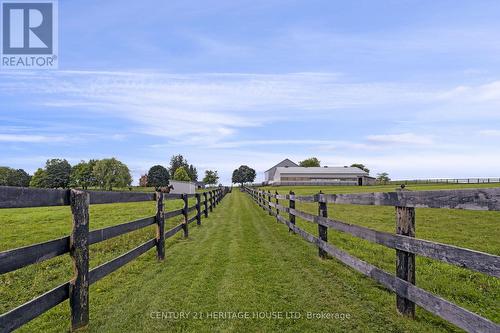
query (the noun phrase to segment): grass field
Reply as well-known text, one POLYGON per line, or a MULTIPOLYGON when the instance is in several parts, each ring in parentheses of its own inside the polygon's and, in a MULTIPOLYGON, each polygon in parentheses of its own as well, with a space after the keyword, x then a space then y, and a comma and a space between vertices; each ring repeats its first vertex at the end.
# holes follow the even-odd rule
MULTIPOLYGON (((331 332, 355 331, 362 332, 440 332, 459 331, 451 325, 419 309, 416 320, 409 320, 396 315, 395 296, 375 283, 332 259, 320 260, 316 249, 298 236, 289 234, 287 228, 263 211, 246 195, 235 189, 221 203, 201 227, 192 226, 188 240, 179 235, 167 241, 166 262, 158 263, 152 250, 116 272, 91 286, 90 300, 91 316, 88 332, 161 331, 203 332, 209 331, 260 332, 274 331, 331 332), (301 319, 228 319, 206 318, 208 312, 245 311, 251 312, 288 311, 301 313, 301 319), (329 312, 349 314, 351 319, 305 319, 306 312, 329 312), (189 318, 181 319, 170 318, 154 319, 158 311, 169 312, 190 311, 189 318)), ((497 279, 423 258, 417 258, 417 285, 455 302, 496 322, 500 321, 498 305, 500 298, 500 285, 497 279)), ((470 248, 500 255, 500 212, 476 212, 452 210, 417 209, 416 233, 418 237, 470 248)), ((69 207, 0 210, 0 251, 68 235, 71 227, 69 207)), ((70 279, 72 266, 67 255, 0 276, 0 313, 4 312, 70 279)), ((330 216, 379 230, 393 232, 395 227, 394 209, 390 207, 367 207, 334 205, 329 207, 330 216)), ((154 214, 154 202, 121 204, 91 206, 91 230, 154 214)), ((369 262, 394 273, 395 251, 328 230, 330 242, 369 262)), ((91 246, 91 268, 106 261, 154 236, 154 227, 145 229, 91 246)), ((20 332, 62 332, 69 328, 69 309, 66 301, 22 328, 20 332)), ((394 186, 376 187, 348 187, 322 188, 324 192, 382 191, 393 190, 394 186)), ((316 227, 298 219, 298 226, 316 234, 316 227)), ((318 188, 294 188, 296 194, 317 193, 318 188)), ((311 204, 298 204, 299 209, 316 212, 317 208, 311 204)), ((168 210, 180 207, 183 203, 176 201, 167 203, 168 210)), ((444 186, 426 185, 408 189, 436 189, 444 186)), ((169 220, 167 225, 172 226, 180 221, 169 220)), ((280 193, 288 192, 288 188, 277 188, 280 193)))

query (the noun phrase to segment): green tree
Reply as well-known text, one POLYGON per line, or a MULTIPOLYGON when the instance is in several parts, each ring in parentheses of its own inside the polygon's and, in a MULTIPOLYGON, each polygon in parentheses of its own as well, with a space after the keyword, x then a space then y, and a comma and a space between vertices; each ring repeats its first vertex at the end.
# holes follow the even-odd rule
POLYGON ((232 182, 235 183, 239 183, 242 187, 244 183, 251 183, 255 180, 256 176, 256 174, 255 170, 245 165, 241 165, 238 169, 234 170, 232 176, 232 182))
POLYGON ((115 187, 124 187, 128 186, 132 183, 132 179, 129 168, 125 164, 118 160, 114 158, 104 159, 97 161, 94 167, 93 172, 97 183, 101 189, 111 190, 115 187))
POLYGON ((70 187, 76 187, 81 188, 85 190, 89 188, 88 187, 97 185, 93 170, 98 160, 92 160, 92 159, 88 162, 82 161, 74 166, 72 168, 70 178, 70 187))
POLYGON ((376 178, 379 183, 387 184, 390 180, 389 175, 387 172, 377 173, 377 178, 376 178))
POLYGON ((21 169, 18 169, 13 171, 14 178, 11 186, 26 187, 28 187, 31 179, 31 177, 25 170, 21 169))
POLYGON ((64 159, 51 159, 47 160, 45 168, 47 176, 47 187, 52 188, 69 188, 71 169, 71 165, 64 159))
POLYGON ((9 180, 11 176, 11 168, 7 167, 0 167, 0 186, 8 186, 10 180, 9 180))
POLYGON ((15 169, 8 167, 0 167, 0 186, 10 186, 25 187, 29 186, 30 181, 32 177, 22 169, 15 169))
POLYGON ((185 168, 183 167, 179 167, 175 172, 174 176, 174 180, 179 181, 191 181, 191 180, 185 168))
POLYGON ((219 179, 218 172, 216 171, 209 170, 205 170, 205 175, 203 179, 203 182, 209 185, 216 185, 219 179))
POLYGON ((186 172, 189 168, 189 164, 188 166, 187 160, 181 155, 179 154, 171 157, 170 162, 170 166, 169 170, 171 175, 174 175, 177 169, 181 167, 185 168, 186 172))
POLYGON ((197 181, 198 179, 198 175, 196 167, 195 167, 191 164, 187 170, 189 176, 192 181, 197 181))
POLYGON ((47 175, 46 170, 42 169, 43 168, 38 168, 31 178, 29 185, 30 187, 43 188, 47 188, 47 175))
POLYGON ((157 188, 164 186, 168 186, 170 177, 168 170, 164 167, 160 165, 155 165, 149 169, 147 176, 147 182, 148 186, 151 186, 157 188))
POLYGON ((186 159, 180 154, 171 157, 170 163, 170 167, 169 169, 170 175, 175 175, 176 170, 181 167, 183 167, 192 181, 196 181, 198 180, 198 176, 197 169, 192 164, 190 165, 186 159))
POLYGON ((357 163, 355 163, 350 166, 352 167, 356 167, 364 171, 369 174, 370 170, 363 164, 357 163))
POLYGON ((320 167, 320 162, 316 157, 313 157, 309 158, 299 162, 299 166, 304 167, 320 167))

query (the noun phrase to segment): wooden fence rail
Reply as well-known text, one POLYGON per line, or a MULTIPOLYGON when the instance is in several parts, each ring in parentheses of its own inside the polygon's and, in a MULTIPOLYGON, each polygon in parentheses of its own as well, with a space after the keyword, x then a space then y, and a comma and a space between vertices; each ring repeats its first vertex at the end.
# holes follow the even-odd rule
POLYGON ((500 326, 493 322, 415 286, 415 255, 419 255, 480 272, 500 279, 500 257, 490 254, 440 243, 415 238, 415 207, 421 207, 500 211, 500 189, 479 189, 443 191, 400 191, 384 193, 334 194, 319 193, 311 196, 298 196, 291 192, 287 195, 274 194, 246 187, 244 189, 260 207, 276 217, 278 221, 288 226, 289 230, 297 234, 318 247, 320 257, 330 255, 348 266, 378 282, 396 294, 397 302, 397 311, 405 316, 415 317, 415 304, 459 327, 469 332, 500 332, 500 326), (394 206, 396 210, 396 234, 387 233, 329 218, 327 203, 341 204, 394 206), (389 273, 353 256, 329 243, 327 237, 327 228, 347 233, 355 237, 396 249, 396 276, 389 273), (318 203, 318 216, 295 209, 296 201, 318 203), (296 226, 296 217, 318 225, 318 236, 315 236, 296 226), (279 200, 289 200, 289 206, 279 204, 279 200), (289 220, 282 216, 285 211, 289 214, 289 220), (271 202, 271 197, 276 198, 275 202, 271 202))
POLYGON ((443 178, 438 179, 423 179, 401 180, 392 180, 387 183, 394 184, 432 184, 436 183, 445 184, 473 184, 496 183, 500 183, 500 178, 443 178))
POLYGON ((71 205, 73 220, 72 234, 58 239, 6 251, 0 253, 0 275, 68 253, 74 262, 74 278, 67 282, 5 313, 0 315, 0 333, 11 332, 64 301, 70 299, 71 321, 71 330, 87 326, 89 320, 89 286, 156 246, 158 260, 162 261, 165 256, 165 240, 184 229, 184 236, 188 236, 188 225, 194 221, 201 225, 202 214, 205 218, 230 190, 226 187, 208 191, 203 193, 203 202, 200 194, 167 194, 163 193, 111 192, 39 189, 10 187, 0 187, 0 208, 17 208, 71 205), (96 230, 89 231, 89 217, 88 208, 90 204, 137 202, 141 201, 156 201, 157 211, 155 216, 142 218, 138 220, 96 230), (89 246, 122 235, 141 229, 151 225, 156 225, 156 237, 119 256, 89 271, 89 246), (165 199, 175 200, 182 199, 185 204, 183 209, 165 212, 163 203, 165 199), (183 222, 168 230, 164 230, 165 220, 181 215, 185 217, 183 222), (196 204, 188 208, 187 199, 192 197, 196 198, 196 204), (188 218, 189 213, 196 210, 194 217, 188 218))

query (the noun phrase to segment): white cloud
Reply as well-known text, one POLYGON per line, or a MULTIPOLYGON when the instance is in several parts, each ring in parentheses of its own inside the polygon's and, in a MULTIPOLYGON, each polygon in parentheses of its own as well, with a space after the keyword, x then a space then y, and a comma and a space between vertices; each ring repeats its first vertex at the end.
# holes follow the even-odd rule
MULTIPOLYGON (((33 90, 39 94, 35 102, 46 106, 63 108, 69 112, 73 109, 84 108, 91 112, 130 120, 137 124, 137 130, 144 133, 175 139, 183 139, 188 135, 196 135, 210 142, 217 142, 234 134, 239 128, 257 126, 273 122, 316 118, 331 119, 350 116, 344 110, 358 108, 372 108, 384 105, 396 105, 408 103, 420 103, 433 97, 431 92, 415 87, 407 87, 390 83, 354 83, 340 82, 337 73, 248 74, 235 73, 229 74, 174 74, 139 72, 102 72, 62 71, 42 74, 32 81, 18 74, 0 82, 0 87, 7 91, 21 94, 33 90)), ((383 117, 382 111, 378 113, 375 117, 383 117)))
POLYGON ((500 137, 500 130, 493 129, 489 129, 487 130, 483 130, 479 131, 479 134, 483 136, 489 136, 496 137, 500 137))
POLYGON ((52 136, 32 135, 10 134, 0 134, 0 142, 6 142, 29 143, 48 143, 61 142, 65 141, 65 137, 59 136, 52 136))
POLYGON ((419 135, 412 133, 402 133, 400 134, 393 134, 373 135, 367 136, 367 140, 374 142, 380 143, 399 144, 424 145, 429 145, 433 144, 433 137, 426 135, 419 135))

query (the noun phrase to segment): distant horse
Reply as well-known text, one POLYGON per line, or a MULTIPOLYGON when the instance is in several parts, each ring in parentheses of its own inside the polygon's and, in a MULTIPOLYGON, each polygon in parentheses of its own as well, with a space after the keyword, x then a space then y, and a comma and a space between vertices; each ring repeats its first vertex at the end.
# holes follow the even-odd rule
POLYGON ((170 193, 170 191, 174 189, 173 185, 167 185, 169 186, 162 187, 158 187, 157 186, 156 191, 163 193, 168 193, 166 194, 170 193))

